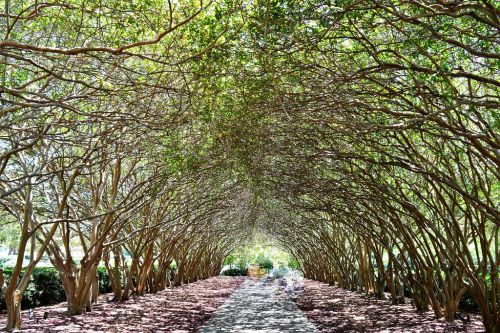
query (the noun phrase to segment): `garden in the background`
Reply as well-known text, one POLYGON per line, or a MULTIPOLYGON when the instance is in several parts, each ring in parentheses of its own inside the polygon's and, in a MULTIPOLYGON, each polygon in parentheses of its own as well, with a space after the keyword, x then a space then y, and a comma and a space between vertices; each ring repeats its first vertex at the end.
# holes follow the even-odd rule
POLYGON ((265 235, 260 234, 256 236, 246 245, 236 248, 229 256, 225 258, 221 274, 227 276, 245 276, 254 274, 260 276, 271 273, 275 275, 279 274, 284 275, 289 270, 299 270, 300 266, 296 260, 288 253, 277 247, 272 242, 272 240, 266 239, 265 235))

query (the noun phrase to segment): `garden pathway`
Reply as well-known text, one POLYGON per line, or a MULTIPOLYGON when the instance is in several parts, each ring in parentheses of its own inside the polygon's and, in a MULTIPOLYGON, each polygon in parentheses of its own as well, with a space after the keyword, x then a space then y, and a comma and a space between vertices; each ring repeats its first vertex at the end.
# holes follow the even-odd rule
POLYGON ((241 333, 274 332, 291 332, 312 333, 317 331, 313 324, 309 322, 305 316, 298 308, 280 289, 276 284, 252 280, 245 281, 239 289, 227 299, 223 306, 220 307, 214 315, 199 332, 202 333, 212 333, 237 332, 241 333))

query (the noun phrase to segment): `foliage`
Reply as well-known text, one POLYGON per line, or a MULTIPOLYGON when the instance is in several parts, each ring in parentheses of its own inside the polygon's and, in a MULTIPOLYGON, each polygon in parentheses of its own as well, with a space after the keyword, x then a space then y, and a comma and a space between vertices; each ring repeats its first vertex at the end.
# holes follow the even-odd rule
POLYGON ((273 267, 273 262, 267 257, 265 257, 261 255, 259 255, 256 259, 255 261, 259 267, 267 271, 268 273, 273 267))
POLYGON ((106 270, 105 267, 98 267, 97 272, 99 279, 99 292, 102 293, 109 293, 112 291, 111 286, 110 280, 106 270))
MULTIPOLYGON (((23 309, 32 308, 36 306, 55 304, 63 301, 66 299, 61 284, 58 271, 52 268, 41 267, 34 270, 27 289, 25 293, 22 296, 21 303, 23 309)), ((8 278, 10 277, 12 270, 8 268, 4 270, 4 275, 8 278)), ((0 310, 6 310, 3 297, 0 304, 0 310)))
POLYGON ((11 217, 5 216, 0 216, 0 246, 5 247, 9 249, 16 249, 18 246, 19 237, 20 237, 19 227, 11 217))
POLYGON ((222 276, 247 276, 247 269, 235 268, 228 268, 230 269, 223 270, 221 273, 222 276))
MULTIPOLYGON (((66 296, 61 281, 58 270, 51 267, 36 267, 33 271, 28 287, 22 297, 21 304, 23 309, 27 309, 42 306, 55 304, 66 301, 66 296)), ((99 285, 101 293, 109 293, 111 290, 108 276, 104 267, 99 267, 97 271, 99 276, 99 285)), ((0 311, 6 310, 5 302, 5 298, 0 298, 0 311)), ((9 278, 13 269, 7 267, 4 271, 5 278, 9 278)))
POLYGON ((300 264, 296 259, 290 258, 290 260, 288 262, 287 266, 292 269, 296 270, 300 270, 300 264))
POLYGON ((228 265, 232 269, 234 265, 237 269, 244 270, 250 265, 256 265, 264 269, 268 272, 274 267, 287 267, 292 268, 289 264, 295 265, 296 263, 287 252, 275 247, 270 240, 266 238, 266 236, 259 232, 252 235, 252 238, 247 241, 248 244, 239 247, 232 251, 224 260, 224 265, 228 265))
POLYGON ((116 299, 126 299, 131 291, 138 295, 221 273, 223 262, 243 270, 248 264, 260 262, 267 267, 300 266, 304 276, 384 298, 387 289, 394 304, 404 301, 405 289, 420 312, 432 309, 436 316, 452 320, 466 293, 475 300, 488 331, 498 331, 500 283, 498 268, 499 241, 499 154, 498 7, 494 1, 319 0, 217 1, 91 1, 71 0, 49 4, 26 0, 0 2, 0 26, 5 33, 0 41, 0 99, 2 118, 0 133, 0 241, 19 246, 19 259, 30 253, 23 277, 21 260, 13 269, 7 292, 9 308, 8 329, 20 328, 12 296, 17 289, 35 296, 31 274, 43 254, 48 253, 68 292, 70 313, 83 313, 86 303, 96 267, 103 261, 116 299), (171 262, 178 268, 173 281, 168 280, 171 262), (283 254, 272 251, 271 241, 283 254))
POLYGON ((288 270, 283 268, 279 269, 277 269, 273 270, 272 275, 273 278, 276 279, 280 279, 286 276, 288 272, 288 270))

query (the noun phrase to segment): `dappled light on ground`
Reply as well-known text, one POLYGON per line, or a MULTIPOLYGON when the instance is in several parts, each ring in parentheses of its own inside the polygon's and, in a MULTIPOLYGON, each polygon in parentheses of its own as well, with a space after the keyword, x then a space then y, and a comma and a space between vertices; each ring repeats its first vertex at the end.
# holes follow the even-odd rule
POLYGON ((435 320, 432 311, 425 313, 416 313, 414 307, 408 303, 401 305, 393 305, 389 302, 367 297, 361 294, 315 281, 304 280, 305 287, 304 292, 296 301, 299 307, 311 321, 315 323, 320 333, 333 332, 419 332, 425 333, 432 332, 485 332, 479 316, 475 315, 467 325, 458 320, 452 323, 441 320, 435 320))
MULTIPOLYGON (((466 325, 458 320, 453 323, 435 319, 432 312, 417 313, 409 301, 403 305, 392 305, 389 300, 384 301, 315 281, 303 280, 304 291, 290 293, 276 280, 264 279, 260 280, 240 277, 215 277, 163 291, 156 294, 149 294, 118 303, 106 302, 107 295, 102 296, 91 312, 77 316, 66 316, 64 303, 48 307, 35 308, 35 319, 29 320, 27 311, 23 311, 23 332, 68 332, 73 333, 94 332, 174 332, 179 333, 270 332, 324 333, 329 332, 407 332, 422 333, 433 332, 437 333, 460 332, 479 333, 485 331, 478 315, 471 315, 471 321, 466 325), (48 319, 42 319, 44 312, 48 312, 48 319)), ((4 326, 6 318, 4 314, 0 319, 0 325, 4 326)))
POLYGON ((228 300, 207 323, 199 333, 250 332, 292 332, 311 333, 316 332, 315 328, 297 307, 274 282, 264 282, 264 280, 249 279, 244 283, 240 289, 231 296, 228 300))
MULTIPOLYGON (((49 307, 35 308, 35 317, 42 317, 46 310, 49 314, 48 320, 40 319, 38 323, 34 320, 29 320, 27 311, 23 313, 23 332, 134 332, 195 332, 239 286, 243 282, 243 278, 233 277, 216 277, 184 285, 180 287, 166 290, 155 294, 148 294, 143 297, 133 298, 125 302, 117 303, 107 303, 104 295, 98 304, 90 312, 83 315, 70 317, 65 314, 65 303, 49 307)), ((0 327, 4 327, 6 319, 4 314, 0 319, 0 327)))
MULTIPOLYGON (((395 301, 411 294, 414 309, 359 298, 339 290, 320 290, 302 305, 309 316, 332 331, 423 331, 466 330, 431 318, 434 314, 452 321, 461 310, 478 311, 488 333, 500 333, 500 170, 500 50, 499 46, 500 8, 495 0, 118 0, 0 0, 0 141, 0 311, 7 311, 6 330, 54 327, 54 331, 190 331, 224 298, 211 287, 190 293, 202 283, 121 304, 87 304, 101 293, 113 292, 114 300, 126 300, 132 295, 154 294, 167 288, 224 274, 261 276, 273 267, 300 268, 303 277, 382 298, 387 291, 395 301), (51 309, 47 320, 21 322, 21 307, 45 306, 66 298, 68 303, 51 309), (75 315, 92 310, 90 314, 70 318, 62 315, 63 307, 75 315), (429 314, 421 315, 413 312, 430 309, 429 314)), ((288 305, 262 303, 262 312, 288 305)), ((269 316, 280 317, 287 309, 269 316)), ((243 317, 248 309, 238 308, 243 317)))

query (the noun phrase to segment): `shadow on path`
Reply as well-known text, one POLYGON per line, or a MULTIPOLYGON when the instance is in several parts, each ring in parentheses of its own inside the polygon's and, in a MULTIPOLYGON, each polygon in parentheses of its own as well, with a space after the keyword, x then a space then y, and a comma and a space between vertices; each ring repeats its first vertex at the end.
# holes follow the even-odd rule
POLYGON ((400 305, 392 305, 390 301, 383 301, 370 297, 316 281, 304 280, 304 292, 297 300, 297 305, 317 327, 320 333, 341 332, 382 332, 387 333, 391 332, 398 333, 404 332, 425 333, 472 332, 477 333, 486 331, 478 315, 471 315, 471 322, 466 325, 459 320, 452 323, 447 322, 443 319, 436 320, 432 311, 424 313, 417 313, 412 305, 408 304, 400 305))
MULTIPOLYGON (((106 295, 101 296, 98 304, 93 307, 92 312, 77 316, 69 316, 65 314, 66 304, 62 303, 53 306, 36 308, 34 313, 40 318, 46 310, 49 314, 48 318, 37 323, 33 320, 28 320, 26 311, 23 312, 23 332, 66 332, 70 333, 125 332, 171 332, 182 333, 195 332, 202 324, 208 320, 217 309, 243 282, 243 278, 225 277, 216 277, 161 291, 156 294, 148 294, 142 297, 133 298, 125 302, 117 303, 107 303, 105 299, 106 295)), ((0 332, 4 329, 6 321, 6 315, 0 315, 0 332)))
POLYGON ((302 332, 300 333, 316 332, 314 325, 309 322, 305 316, 289 298, 285 296, 276 284, 252 280, 246 280, 237 292, 235 292, 207 323, 200 331, 200 333, 231 332, 247 333, 268 332, 302 332))

